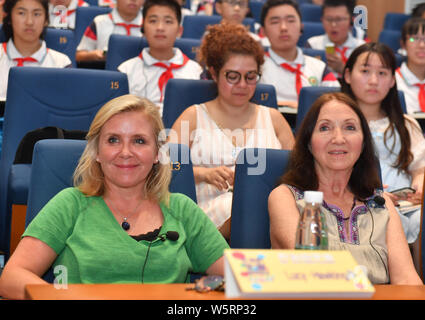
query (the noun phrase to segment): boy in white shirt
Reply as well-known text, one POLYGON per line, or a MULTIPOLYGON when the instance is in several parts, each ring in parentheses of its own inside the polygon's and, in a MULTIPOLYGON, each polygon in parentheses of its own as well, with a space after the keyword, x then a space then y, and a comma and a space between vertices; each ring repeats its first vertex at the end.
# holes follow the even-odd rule
POLYGON ((49 26, 58 28, 75 29, 76 11, 77 7, 86 7, 90 5, 83 0, 49 0, 49 16, 50 14, 49 21, 50 21, 49 26))
POLYGON ((145 0, 117 0, 116 5, 112 12, 107 14, 96 16, 90 26, 86 30, 77 49, 76 56, 76 61, 103 61, 107 58, 105 55, 108 49, 108 42, 111 34, 118 34, 136 36, 142 37, 141 27, 143 19, 142 18, 142 14, 140 10, 145 0))
POLYGON ((322 9, 322 23, 325 31, 325 35, 314 36, 307 40, 307 47, 320 50, 324 50, 328 47, 326 55, 328 65, 332 70, 336 76, 340 77, 346 62, 354 49, 366 42, 364 40, 356 38, 352 35, 352 25, 353 27, 355 0, 325 0, 322 9))
POLYGON ((260 80, 262 83, 274 85, 276 90, 279 105, 297 108, 299 92, 303 86, 339 86, 339 83, 333 74, 327 67, 325 63, 320 60, 303 54, 302 50, 296 46, 302 31, 301 17, 298 5, 292 1, 288 0, 267 0, 263 6, 261 16, 262 31, 269 39, 271 46, 266 56, 262 71, 262 76, 260 80))
POLYGON ((402 63, 401 67, 396 70, 396 80, 398 89, 404 92, 407 111, 409 113, 425 112, 425 19, 419 18, 412 18, 405 23, 402 29, 402 35, 401 40, 402 48, 406 50, 407 54, 407 61, 402 63))
MULTIPOLYGON (((218 14, 222 17, 221 23, 236 24, 242 24, 242 23, 249 11, 249 0, 216 0, 215 5, 216 10, 218 14)), ((261 38, 256 34, 249 31, 249 33, 256 41, 261 42, 261 38)))
POLYGON ((3 27, 7 42, 1 43, 0 50, 0 100, 6 100, 6 96, 8 81, 8 75, 11 67, 23 67, 27 66, 36 67, 55 67, 57 68, 70 67, 71 63, 69 57, 64 54, 46 47, 46 43, 42 40, 42 36, 44 29, 48 24, 48 0, 6 0, 4 7, 5 15, 3 27), (27 19, 30 15, 33 19, 27 19))
POLYGON ((202 72, 201 66, 196 62, 190 59, 177 48, 174 48, 174 42, 182 33, 180 5, 174 0, 147 0, 143 9, 143 31, 149 45, 149 47, 143 49, 139 56, 132 58, 121 64, 118 68, 119 71, 126 73, 128 77, 130 93, 147 98, 159 106, 161 115, 166 84, 168 80, 172 78, 199 79, 202 72))

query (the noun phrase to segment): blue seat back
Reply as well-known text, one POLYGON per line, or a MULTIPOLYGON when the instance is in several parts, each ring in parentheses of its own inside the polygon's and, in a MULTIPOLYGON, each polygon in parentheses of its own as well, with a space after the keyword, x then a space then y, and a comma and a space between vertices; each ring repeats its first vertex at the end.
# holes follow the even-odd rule
MULTIPOLYGON (((217 94, 217 87, 213 80, 201 80, 179 79, 170 79, 167 83, 164 97, 163 116, 162 115, 165 128, 171 128, 174 123, 183 111, 192 105, 202 103, 216 98, 217 94)), ((257 84, 255 93, 251 101, 263 105, 275 108, 277 108, 276 92, 274 86, 263 84, 257 84)))
POLYGON ((75 55, 74 36, 74 31, 68 29, 64 29, 46 28, 45 39, 47 47, 65 54, 70 58, 73 67, 76 67, 75 55))
POLYGON ((309 56, 314 57, 324 62, 325 63, 327 63, 326 54, 325 50, 321 50, 309 48, 301 48, 304 54, 309 56))
MULTIPOLYGON (((37 142, 34 148, 33 159, 30 181, 27 211, 26 218, 26 227, 50 199, 63 189, 73 186, 73 174, 80 158, 88 142, 81 140, 53 139, 45 139, 37 142)), ((170 191, 182 193, 188 196, 196 202, 196 194, 191 159, 188 146, 177 144, 170 144, 170 157, 173 169, 173 174, 170 186, 170 191)))
POLYGON ((380 32, 378 41, 385 44, 390 47, 393 51, 395 53, 397 53, 398 49, 400 49, 401 43, 400 45, 401 35, 401 31, 389 30, 384 29, 380 32))
POLYGON ((2 42, 6 42, 6 37, 4 33, 2 25, 0 25, 0 43, 2 42))
POLYGON ((271 191, 277 186, 279 178, 286 172, 289 160, 290 151, 284 150, 253 148, 248 148, 241 151, 237 158, 233 193, 230 247, 235 248, 270 248, 270 232, 268 208, 268 197, 271 191))
POLYGON ((10 207, 11 199, 18 198, 25 204, 27 198, 29 175, 30 170, 24 165, 12 165, 18 145, 25 134, 30 131, 47 126, 54 126, 69 130, 88 130, 93 118, 97 112, 105 103, 114 98, 129 93, 127 75, 119 72, 82 69, 68 69, 31 67, 19 68, 10 68, 3 131, 3 147, 0 162, 0 250, 7 251, 10 234, 10 207), (21 183, 21 193, 17 195, 10 191, 11 187, 15 182, 21 183), (13 173, 14 178, 8 177, 13 173))
POLYGON ((308 39, 314 36, 316 36, 321 35, 325 33, 322 23, 314 22, 303 22, 303 31, 299 39, 297 44, 300 48, 305 46, 308 39))
POLYGON ((108 7, 92 6, 87 7, 77 7, 76 14, 76 19, 74 33, 74 46, 76 50, 86 29, 92 22, 94 18, 98 15, 110 13, 112 9, 108 7))
POLYGON ((170 159, 172 167, 172 179, 169 188, 170 192, 175 192, 182 193, 191 198, 195 202, 197 202, 195 183, 193 171, 193 167, 190 154, 190 148, 186 145, 180 144, 168 143, 169 149, 170 159))
MULTIPOLYGON (((108 70, 117 70, 119 65, 127 60, 139 55, 143 48, 148 47, 148 44, 146 38, 142 37, 131 36, 112 34, 109 40, 105 69, 108 70)), ((197 52, 201 43, 199 39, 188 39, 180 38, 175 41, 174 46, 178 48, 187 56, 191 59, 195 61, 197 52)))
MULTIPOLYGON (((212 16, 204 15, 194 15, 190 16, 185 16, 183 23, 183 31, 182 38, 201 39, 206 31, 208 25, 219 24, 222 18, 220 15, 210 15, 212 16)), ((250 27, 251 33, 255 30, 254 26, 255 20, 252 18, 246 18, 243 20, 243 24, 250 27)))
POLYGON ((300 12, 301 14, 302 22, 314 22, 321 23, 322 9, 323 8, 319 5, 312 4, 308 3, 304 3, 299 5, 300 12))
POLYGON ((393 30, 398 31, 400 32, 404 24, 411 16, 406 14, 401 13, 397 13, 389 12, 385 14, 383 30, 393 30))
POLYGON ((261 11, 265 1, 261 0, 252 0, 250 1, 249 2, 249 7, 253 17, 256 23, 261 23, 261 11))
MULTIPOLYGON (((299 99, 298 110, 296 120, 296 131, 298 131, 302 121, 308 111, 312 105, 322 94, 332 92, 337 92, 341 89, 337 87, 303 87, 300 92, 299 99)), ((398 93, 402 109, 405 114, 406 112, 406 105, 403 91, 402 93, 399 89, 398 93)))

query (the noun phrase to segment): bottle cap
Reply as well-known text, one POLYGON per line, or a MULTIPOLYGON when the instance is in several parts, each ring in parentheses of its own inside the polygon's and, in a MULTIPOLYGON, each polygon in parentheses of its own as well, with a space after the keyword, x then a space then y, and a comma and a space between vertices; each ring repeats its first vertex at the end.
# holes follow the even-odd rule
POLYGON ((304 198, 306 202, 313 203, 317 203, 321 204, 323 200, 323 192, 319 191, 305 191, 304 194, 304 198))

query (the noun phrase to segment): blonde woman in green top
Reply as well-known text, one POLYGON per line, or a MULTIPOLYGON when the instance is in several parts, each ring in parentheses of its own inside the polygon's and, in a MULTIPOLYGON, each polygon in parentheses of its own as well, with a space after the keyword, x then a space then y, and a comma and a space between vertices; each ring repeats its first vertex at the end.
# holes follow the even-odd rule
POLYGON ((223 275, 223 250, 229 246, 210 220, 192 200, 181 194, 170 194, 168 190, 171 174, 169 162, 158 157, 162 142, 159 138, 163 125, 156 106, 148 100, 131 95, 126 95, 112 100, 103 106, 94 119, 87 136, 88 143, 74 174, 74 187, 63 190, 46 205, 28 227, 19 245, 7 264, 0 279, 0 295, 9 298, 23 298, 25 284, 46 283, 41 277, 51 267, 61 266, 66 268, 69 283, 127 283, 156 282, 160 283, 187 282, 189 271, 223 275))

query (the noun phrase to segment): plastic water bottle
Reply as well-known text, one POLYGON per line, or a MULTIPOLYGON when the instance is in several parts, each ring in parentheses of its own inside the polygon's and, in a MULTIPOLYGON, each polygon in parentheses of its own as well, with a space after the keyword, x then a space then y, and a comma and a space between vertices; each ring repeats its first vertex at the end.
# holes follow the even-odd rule
POLYGON ((296 235, 295 249, 314 250, 328 250, 328 240, 327 227, 324 215, 321 211, 320 206, 323 200, 323 193, 318 191, 306 191, 304 194, 304 198, 306 205, 300 219, 296 235))

